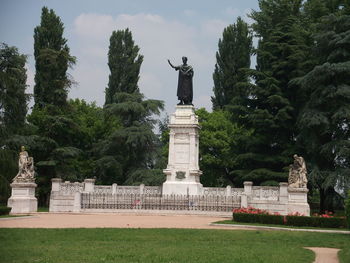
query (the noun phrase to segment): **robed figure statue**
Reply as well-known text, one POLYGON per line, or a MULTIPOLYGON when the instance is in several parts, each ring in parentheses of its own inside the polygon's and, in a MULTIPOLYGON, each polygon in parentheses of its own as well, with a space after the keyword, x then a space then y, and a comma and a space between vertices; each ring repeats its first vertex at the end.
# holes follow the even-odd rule
POLYGON ((193 69, 190 65, 187 64, 187 57, 182 57, 183 64, 179 66, 173 66, 169 59, 168 60, 169 65, 173 68, 179 71, 178 85, 177 92, 177 96, 180 101, 178 105, 192 105, 193 95, 193 83, 192 79, 194 74, 193 69))

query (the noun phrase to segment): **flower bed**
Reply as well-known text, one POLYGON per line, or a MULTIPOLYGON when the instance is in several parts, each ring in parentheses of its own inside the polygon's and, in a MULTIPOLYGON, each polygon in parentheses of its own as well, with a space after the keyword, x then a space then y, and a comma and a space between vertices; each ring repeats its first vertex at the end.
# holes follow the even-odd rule
POLYGON ((321 215, 307 216, 302 215, 304 214, 296 213, 290 214, 286 216, 283 216, 278 213, 272 214, 265 210, 249 207, 247 208, 241 208, 233 210, 233 221, 238 222, 252 223, 271 224, 283 225, 294 226, 317 227, 330 228, 345 228, 347 225, 346 219, 341 217, 335 217, 330 213, 326 213, 321 215))

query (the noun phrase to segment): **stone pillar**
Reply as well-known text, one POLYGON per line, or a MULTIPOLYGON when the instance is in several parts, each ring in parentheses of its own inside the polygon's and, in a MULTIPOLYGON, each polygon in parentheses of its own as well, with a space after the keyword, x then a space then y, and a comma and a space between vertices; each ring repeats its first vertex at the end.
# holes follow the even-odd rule
POLYGON ((279 201, 285 203, 289 202, 288 201, 288 183, 282 182, 280 183, 279 184, 279 201))
POLYGON ((247 195, 243 192, 241 196, 241 208, 244 208, 248 207, 248 200, 247 195))
POLYGON ((77 212, 77 213, 81 211, 81 194, 80 192, 76 192, 74 196, 73 212, 77 212))
POLYGON ((11 196, 8 200, 8 207, 12 207, 10 214, 19 214, 26 213, 37 212, 37 206, 38 208, 37 199, 35 196, 35 188, 38 186, 33 182, 14 182, 11 184, 12 192, 11 196))
POLYGON ((247 196, 251 196, 252 194, 252 188, 253 182, 249 181, 245 181, 244 184, 244 192, 247 196))
POLYGON ((92 192, 90 193, 94 192, 94 187, 95 179, 85 179, 84 182, 84 192, 92 192))
POLYGON ((50 196, 49 211, 50 212, 57 212, 59 211, 57 205, 60 202, 56 200, 57 196, 61 195, 60 194, 60 184, 62 183, 62 179, 60 178, 53 178, 51 179, 52 185, 50 196))
POLYGON ((226 188, 226 196, 231 196, 231 189, 232 189, 230 185, 229 184, 226 188))
POLYGON ((112 194, 117 194, 117 186, 119 186, 115 183, 113 184, 112 185, 112 194))
POLYGON ((51 191, 56 192, 60 191, 60 183, 62 183, 62 179, 60 178, 53 178, 51 179, 52 185, 51 191))
POLYGON ((310 209, 309 205, 307 201, 307 194, 309 190, 306 188, 298 188, 288 187, 288 208, 287 210, 288 214, 297 212, 302 214, 306 216, 310 216, 310 209))
POLYGON ((202 191, 202 185, 199 178, 202 173, 199 169, 198 161, 199 157, 199 140, 198 133, 199 131, 198 118, 195 114, 194 107, 193 105, 178 105, 174 114, 171 115, 169 127, 170 128, 169 151, 167 168, 163 171, 166 176, 166 181, 163 185, 162 194, 167 195, 175 194, 182 195, 200 195, 202 191))
POLYGON ((140 195, 144 194, 144 190, 145 186, 146 185, 142 184, 140 186, 140 195))
POLYGON ((249 181, 245 181, 244 184, 244 191, 241 196, 241 207, 248 207, 249 205, 249 201, 251 197, 252 193, 252 188, 253 182, 249 181))

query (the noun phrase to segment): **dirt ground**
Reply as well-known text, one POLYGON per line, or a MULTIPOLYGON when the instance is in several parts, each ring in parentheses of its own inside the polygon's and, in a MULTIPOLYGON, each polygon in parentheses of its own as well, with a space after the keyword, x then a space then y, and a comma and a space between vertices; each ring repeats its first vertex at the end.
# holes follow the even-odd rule
MULTIPOLYGON (((250 230, 254 230, 251 228, 232 228, 216 226, 210 226, 211 223, 222 220, 226 220, 228 218, 191 215, 156 215, 134 214, 77 214, 69 213, 65 214, 61 213, 36 213, 29 217, 14 217, 12 218, 0 219, 0 228, 182 228, 203 229, 250 230)), ((316 259, 314 263, 339 263, 337 253, 340 249, 324 248, 306 248, 316 252, 316 259)))
POLYGON ((185 228, 208 229, 226 229, 223 227, 215 227, 208 225, 213 222, 227 219, 228 218, 187 215, 155 215, 133 214, 75 214, 69 213, 65 214, 57 213, 37 213, 30 217, 15 218, 10 218, 6 220, 0 220, 0 227, 3 228, 185 228))

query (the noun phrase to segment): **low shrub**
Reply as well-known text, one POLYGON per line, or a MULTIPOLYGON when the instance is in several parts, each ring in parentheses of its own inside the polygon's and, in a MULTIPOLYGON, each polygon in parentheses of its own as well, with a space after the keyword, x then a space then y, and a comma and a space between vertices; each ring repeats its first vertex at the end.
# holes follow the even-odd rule
POLYGON ((10 213, 11 209, 10 207, 2 206, 0 206, 0 215, 8 215, 10 213))
POLYGON ((286 215, 286 225, 293 226, 315 227, 332 228, 345 228, 346 226, 346 222, 345 218, 337 217, 317 217, 313 216, 309 217, 305 216, 292 216, 288 215, 287 217, 286 215))
POLYGON ((237 222, 248 223, 255 223, 268 224, 283 225, 303 227, 310 227, 333 228, 344 228, 348 225, 345 217, 334 217, 330 211, 320 215, 316 214, 310 217, 306 216, 298 212, 296 212, 286 215, 288 216, 283 216, 278 213, 272 214, 265 210, 249 207, 247 208, 238 208, 233 210, 233 221, 237 222))
POLYGON ((345 213, 347 220, 347 225, 349 229, 350 227, 350 189, 348 192, 347 199, 345 201, 345 213))
POLYGON ((237 222, 254 223, 270 224, 274 224, 283 225, 284 223, 284 217, 280 215, 257 214, 239 213, 233 213, 233 220, 237 222))

